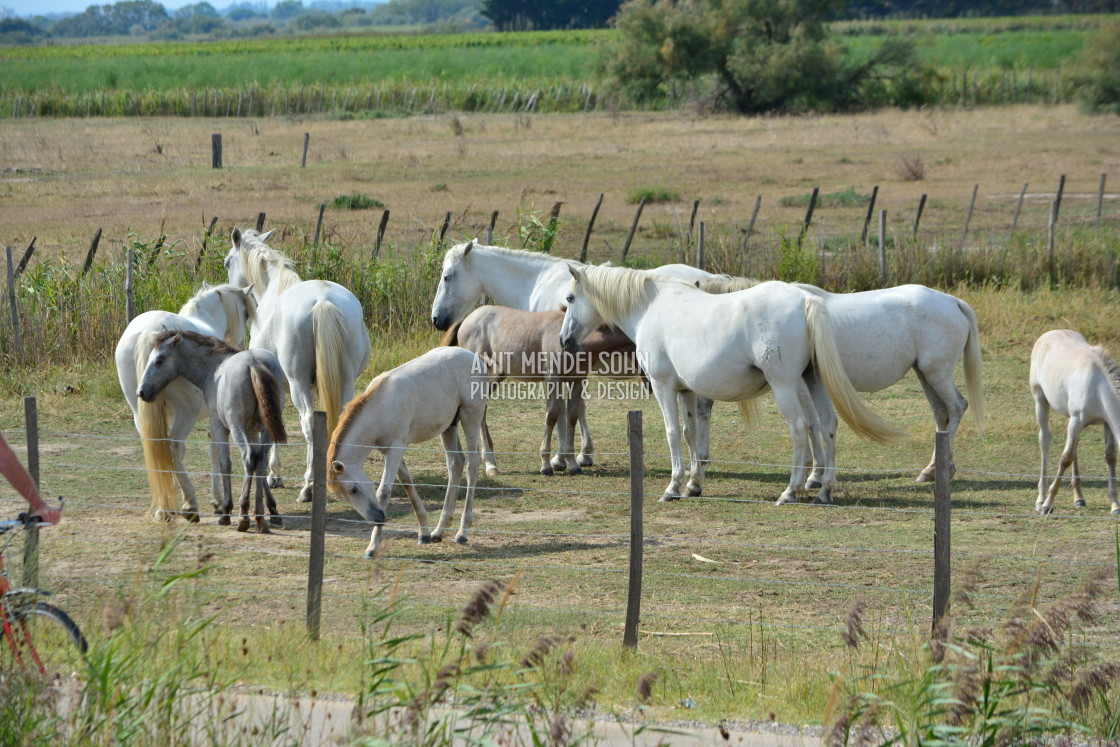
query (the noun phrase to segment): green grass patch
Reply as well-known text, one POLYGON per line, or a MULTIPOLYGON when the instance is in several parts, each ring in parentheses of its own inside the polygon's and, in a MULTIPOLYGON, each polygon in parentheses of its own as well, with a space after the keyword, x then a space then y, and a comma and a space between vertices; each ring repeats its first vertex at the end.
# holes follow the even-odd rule
POLYGON ((385 203, 362 193, 354 193, 337 196, 331 203, 331 207, 341 209, 360 210, 385 207, 385 203))
POLYGON ((663 186, 660 185, 656 186, 645 186, 633 188, 627 192, 627 202, 631 204, 637 204, 644 200, 648 203, 667 202, 675 202, 680 200, 680 192, 663 186))
MULTIPOLYGON (((872 195, 858 192, 853 186, 848 189, 831 193, 818 195, 816 207, 855 207, 868 204, 872 195)), ((784 207, 807 207, 811 201, 812 193, 806 193, 801 195, 781 197, 778 203, 784 207)))

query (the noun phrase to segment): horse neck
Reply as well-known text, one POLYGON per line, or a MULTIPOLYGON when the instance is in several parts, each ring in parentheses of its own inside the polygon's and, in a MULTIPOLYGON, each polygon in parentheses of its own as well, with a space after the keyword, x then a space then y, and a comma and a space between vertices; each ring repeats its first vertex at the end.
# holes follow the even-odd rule
POLYGON ((487 266, 485 270, 476 274, 484 293, 498 305, 527 310, 545 310, 530 308, 534 293, 542 276, 552 268, 553 263, 547 260, 539 260, 532 257, 487 251, 485 247, 475 247, 476 256, 472 259, 477 270, 483 269, 478 260, 482 258, 487 266))
POLYGON ((203 347, 191 344, 186 348, 181 348, 179 354, 181 363, 179 375, 204 392, 208 407, 213 407, 215 388, 215 374, 218 368, 232 353, 217 353, 203 347))
POLYGON ((208 333, 228 340, 229 320, 225 308, 220 299, 216 298, 205 304, 199 304, 184 315, 211 331, 208 333))

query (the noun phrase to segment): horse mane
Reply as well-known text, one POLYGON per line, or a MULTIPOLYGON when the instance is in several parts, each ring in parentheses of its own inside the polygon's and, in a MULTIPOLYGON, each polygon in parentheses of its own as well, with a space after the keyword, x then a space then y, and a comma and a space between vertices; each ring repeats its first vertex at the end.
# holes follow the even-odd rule
POLYGON ((728 276, 718 276, 710 278, 696 281, 696 287, 705 292, 712 294, 718 294, 729 293, 747 289, 758 285, 760 281, 753 278, 728 276))
POLYGON ((191 298, 183 305, 178 313, 183 316, 192 316, 196 314, 203 296, 210 293, 215 293, 222 305, 226 320, 226 327, 222 336, 233 345, 233 336, 239 332, 243 332, 243 324, 239 324, 240 318, 244 312, 246 323, 254 321, 256 317, 257 302, 254 296, 250 293, 244 293, 234 285, 225 284, 216 286, 204 286, 191 298))
POLYGON ((158 347, 174 335, 179 335, 198 346, 207 349, 210 354, 232 354, 242 351, 219 338, 187 330, 163 330, 154 337, 153 348, 158 347))
POLYGON ((268 286, 265 269, 272 268, 278 272, 274 282, 277 295, 299 283, 301 279, 296 271, 294 262, 284 254, 274 249, 261 240, 259 231, 252 229, 246 229, 241 232, 240 252, 242 268, 249 282, 256 285, 263 290, 268 286))
POLYGON ((465 320, 461 320, 451 326, 442 336, 438 344, 439 347, 457 346, 459 345, 458 338, 458 332, 460 328, 465 320))
POLYGON ((584 280, 582 285, 594 306, 605 323, 612 326, 619 326, 621 317, 636 305, 649 300, 654 282, 653 278, 645 272, 622 267, 585 266, 580 269, 584 280))
MULTIPOLYGON (((576 260, 560 257, 541 252, 522 250, 490 245, 481 244, 476 241, 474 245, 474 250, 482 249, 495 254, 519 258, 530 258, 543 261, 559 263, 581 264, 576 260)), ((455 253, 460 256, 469 242, 450 247, 447 254, 455 253)))
POLYGON ((1114 391, 1120 396, 1120 365, 1111 356, 1106 348, 1102 346, 1093 346, 1092 351, 1097 357, 1114 391))
POLYGON ((364 391, 352 399, 346 406, 330 438, 327 455, 328 491, 337 494, 341 494, 341 489, 333 466, 338 445, 346 443, 346 437, 367 402, 376 392, 384 380, 384 373, 373 379, 364 391))

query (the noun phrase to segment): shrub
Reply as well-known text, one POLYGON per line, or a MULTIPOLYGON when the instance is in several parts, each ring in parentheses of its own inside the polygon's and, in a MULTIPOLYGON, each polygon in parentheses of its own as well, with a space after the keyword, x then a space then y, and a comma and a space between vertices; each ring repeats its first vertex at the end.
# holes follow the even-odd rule
POLYGON ((627 201, 632 204, 637 204, 644 199, 647 203, 664 202, 675 202, 680 200, 680 193, 660 185, 655 187, 637 187, 629 191, 627 197, 627 201))
POLYGON ((331 206, 335 208, 344 209, 355 210, 377 208, 384 208, 385 204, 381 201, 361 193, 353 193, 339 196, 332 201, 331 206))

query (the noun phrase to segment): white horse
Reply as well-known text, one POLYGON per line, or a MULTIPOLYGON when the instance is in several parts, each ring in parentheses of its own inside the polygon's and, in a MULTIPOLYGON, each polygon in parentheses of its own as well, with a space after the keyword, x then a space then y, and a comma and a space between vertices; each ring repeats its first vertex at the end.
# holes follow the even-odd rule
POLYGON ((470 351, 455 347, 440 347, 376 377, 348 407, 332 434, 328 454, 328 484, 334 495, 349 502, 364 518, 375 523, 365 557, 372 558, 379 544, 395 478, 399 478, 410 500, 418 522, 420 544, 440 541, 451 519, 465 460, 467 471, 467 490, 463 516, 454 542, 465 543, 473 520, 473 499, 480 465, 479 442, 491 383, 486 362, 470 351), (407 445, 427 441, 439 435, 446 455, 449 479, 441 514, 435 529, 429 533, 426 511, 403 457, 407 445), (374 447, 384 455, 384 471, 376 488, 362 468, 374 447), (461 448, 457 426, 463 426, 466 443, 465 453, 461 448))
POLYGON ((1077 458, 1077 446, 1081 432, 1088 425, 1104 423, 1105 456, 1108 470, 1107 488, 1113 516, 1120 516, 1120 501, 1117 496, 1116 471, 1116 440, 1120 432, 1120 368, 1102 347, 1090 345, 1084 336, 1074 330, 1052 330, 1040 336, 1033 347, 1030 370, 1030 383, 1040 430, 1041 470, 1035 507, 1043 515, 1051 511, 1064 473, 1072 464, 1073 472, 1072 484, 1076 506, 1085 507, 1077 458), (1050 442, 1049 415, 1051 407, 1069 418, 1066 443, 1060 457, 1057 474, 1047 492, 1047 465, 1050 442))
MULTIPOLYGON (((576 261, 552 256, 548 254, 483 245, 474 240, 450 248, 445 255, 441 276, 432 306, 432 323, 441 331, 462 320, 487 296, 497 305, 528 311, 552 311, 562 309, 570 280, 567 268, 583 266, 576 261)), ((578 418, 581 434, 581 448, 576 461, 581 468, 594 464, 594 445, 586 416, 586 409, 582 399, 578 404, 578 418)), ((659 276, 672 277, 691 282, 721 277, 687 265, 671 263, 651 271, 659 276)), ((710 415, 711 402, 701 404, 701 417, 710 415)), ((701 442, 706 443, 708 430, 702 427, 701 442)), ((686 418, 686 428, 692 429, 692 418, 686 418)))
MULTIPOLYGON (((163 330, 190 331, 221 337, 234 346, 244 346, 248 324, 255 316, 256 302, 249 290, 231 285, 210 286, 205 284, 178 312, 149 311, 135 317, 126 328, 114 350, 119 383, 125 398, 133 413, 135 426, 141 437, 152 497, 152 510, 157 517, 166 518, 178 509, 176 482, 182 497, 182 509, 189 520, 198 521, 198 506, 195 488, 184 466, 185 441, 196 423, 207 415, 201 390, 185 380, 172 382, 152 404, 137 400, 137 386, 157 334, 163 330)), ((211 495, 216 500, 221 491, 219 455, 211 438, 210 454, 211 470, 211 495)))
MULTIPOLYGON (((828 312, 819 298, 786 283, 770 282, 732 294, 710 295, 687 283, 622 268, 572 267, 566 314, 560 342, 568 349, 577 348, 580 339, 604 322, 618 327, 633 340, 664 418, 671 455, 672 475, 661 501, 680 498, 684 477, 676 396, 680 393, 687 404, 697 396, 739 402, 745 421, 753 420, 752 400, 770 388, 790 429, 794 447, 792 478, 777 504, 793 501, 804 489, 812 452, 819 452, 819 428, 811 396, 801 375, 812 362, 842 417, 859 435, 879 442, 906 435, 878 418, 862 402, 844 373, 828 312)), ((687 488, 690 495, 700 494, 704 467, 693 449, 692 474, 687 488)))
MULTIPOLYGON (((948 432, 951 445, 966 409, 970 404, 978 430, 983 428, 983 404, 982 359, 976 315, 965 301, 918 284, 847 294, 834 294, 811 285, 797 284, 800 288, 821 298, 830 314, 843 366, 854 387, 861 392, 875 392, 894 385, 913 368, 925 394, 937 428, 948 432), (954 384, 954 370, 962 358, 967 401, 954 384)), ((822 498, 830 501, 835 480, 836 414, 829 399, 810 370, 807 377, 824 435, 824 452, 818 460, 809 487, 823 485, 822 498)), ((739 289, 737 282, 708 283, 701 286, 710 292, 739 289)), ((917 482, 932 482, 936 457, 936 450, 928 466, 919 473, 917 482)))
POLYGON ((222 502, 215 499, 215 509, 219 514, 219 525, 229 525, 232 509, 230 443, 230 436, 240 449, 245 473, 240 502, 241 517, 237 531, 247 531, 250 525, 248 510, 250 488, 256 483, 255 519, 260 533, 271 533, 264 517, 264 498, 267 502, 271 523, 281 527, 282 522, 265 476, 269 447, 274 443, 286 443, 287 437, 282 418, 284 399, 282 370, 275 355, 263 349, 238 350, 216 337, 188 331, 165 331, 157 335, 136 394, 144 402, 151 402, 173 382, 185 379, 202 391, 211 419, 211 440, 217 443, 220 451, 223 482, 222 502))
MULTIPOLYGON (((332 431, 345 404, 353 398, 355 379, 368 363, 371 349, 361 304, 351 291, 336 283, 320 280, 302 281, 288 258, 265 243, 272 232, 261 235, 256 231, 233 229, 232 246, 224 261, 231 284, 250 285, 257 301, 257 320, 252 331, 252 346, 276 353, 289 384, 292 402, 300 414, 301 427, 307 443, 307 466, 298 502, 310 502, 312 495, 312 428, 315 392, 332 431)), ((274 447, 270 464, 269 484, 281 485, 279 455, 274 447)))

